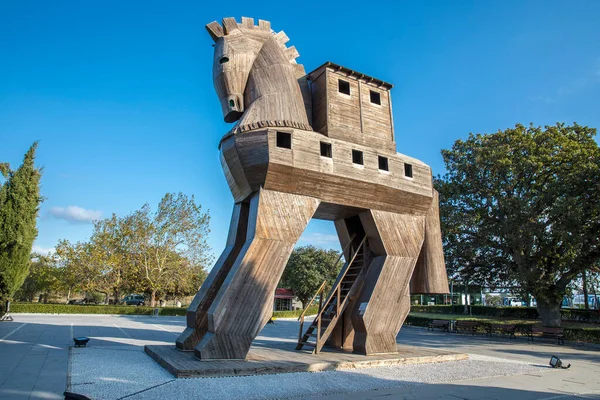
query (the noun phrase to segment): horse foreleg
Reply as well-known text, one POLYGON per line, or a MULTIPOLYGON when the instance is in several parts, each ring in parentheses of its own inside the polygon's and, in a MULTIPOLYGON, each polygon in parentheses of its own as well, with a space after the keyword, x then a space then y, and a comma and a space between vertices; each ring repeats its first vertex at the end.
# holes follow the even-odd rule
POLYGON ((275 290, 295 244, 315 212, 320 202, 314 198, 266 190, 262 189, 251 196, 246 240, 218 292, 207 313, 208 329, 195 348, 195 356, 204 359, 244 359, 254 339, 272 316, 275 290))

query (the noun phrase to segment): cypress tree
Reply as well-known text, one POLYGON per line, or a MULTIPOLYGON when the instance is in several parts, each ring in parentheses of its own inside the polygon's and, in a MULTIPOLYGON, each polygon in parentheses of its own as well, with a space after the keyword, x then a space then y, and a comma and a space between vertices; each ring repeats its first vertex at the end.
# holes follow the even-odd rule
POLYGON ((23 283, 29 272, 30 253, 37 234, 36 220, 42 199, 40 195, 40 186, 41 170, 35 167, 34 162, 37 143, 36 141, 26 153, 22 165, 14 172, 7 163, 0 164, 0 173, 4 176, 4 181, 0 187, 0 315, 3 314, 6 301, 10 299, 23 283))

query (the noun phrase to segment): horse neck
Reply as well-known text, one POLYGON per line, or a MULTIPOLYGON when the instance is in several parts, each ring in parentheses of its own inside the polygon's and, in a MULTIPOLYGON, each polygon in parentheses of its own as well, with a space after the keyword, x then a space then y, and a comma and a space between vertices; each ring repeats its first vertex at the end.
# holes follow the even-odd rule
POLYGON ((290 62, 277 42, 271 37, 265 41, 254 62, 248 78, 244 99, 246 105, 246 110, 233 131, 244 131, 269 126, 287 126, 295 128, 311 130, 296 73, 298 65, 290 62))

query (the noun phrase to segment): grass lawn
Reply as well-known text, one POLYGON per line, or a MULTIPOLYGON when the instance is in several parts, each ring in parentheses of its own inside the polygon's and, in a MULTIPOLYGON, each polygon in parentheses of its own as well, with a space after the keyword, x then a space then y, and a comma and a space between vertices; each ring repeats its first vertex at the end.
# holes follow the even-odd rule
MULTIPOLYGON (((541 319, 521 319, 473 315, 473 316, 461 314, 444 314, 426 313, 412 312, 408 315, 424 318, 446 320, 470 320, 500 324, 524 324, 541 325, 541 319)), ((566 328, 577 328, 596 329, 600 330, 600 323, 587 323, 571 321, 562 321, 561 327, 566 328)))

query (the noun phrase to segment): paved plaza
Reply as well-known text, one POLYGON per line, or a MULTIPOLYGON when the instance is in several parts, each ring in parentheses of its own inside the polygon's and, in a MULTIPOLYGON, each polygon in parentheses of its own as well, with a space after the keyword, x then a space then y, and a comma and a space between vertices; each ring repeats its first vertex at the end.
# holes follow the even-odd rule
MULTIPOLYGON (((340 399, 390 398, 411 399, 417 398, 470 399, 543 399, 600 398, 600 349, 596 346, 571 345, 557 346, 552 341, 528 343, 524 337, 515 339, 430 332, 422 328, 404 327, 398 337, 399 344, 439 349, 470 354, 470 360, 431 364, 391 366, 352 370, 255 376, 193 379, 175 379, 142 351, 145 344, 172 344, 185 325, 184 317, 169 317, 82 315, 17 315, 14 322, 0 323, 0 399, 60 399, 67 385, 74 392, 87 394, 95 399, 139 399, 216 398, 220 399, 297 398, 340 399), (573 365, 569 370, 554 370, 546 367, 552 354, 573 365), (91 340, 86 348, 70 348, 73 336, 88 336, 91 340)), ((279 320, 274 324, 268 324, 254 343, 257 347, 278 348, 293 346, 297 338, 298 326, 295 320, 279 320)))

